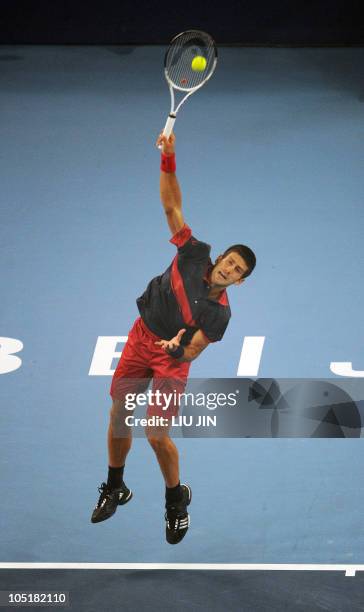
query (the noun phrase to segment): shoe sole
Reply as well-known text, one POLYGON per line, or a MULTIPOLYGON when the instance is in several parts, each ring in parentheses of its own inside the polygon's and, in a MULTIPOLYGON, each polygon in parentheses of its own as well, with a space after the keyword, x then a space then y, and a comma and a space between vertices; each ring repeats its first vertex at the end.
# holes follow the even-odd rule
MULTIPOLYGON (((112 517, 115 513, 117 509, 117 505, 113 513, 103 517, 96 519, 91 518, 91 523, 95 524, 107 520, 112 517)), ((123 500, 122 500, 117 504, 121 506, 126 504, 127 503, 132 499, 133 495, 132 491, 129 491, 129 494, 127 498, 123 500)))

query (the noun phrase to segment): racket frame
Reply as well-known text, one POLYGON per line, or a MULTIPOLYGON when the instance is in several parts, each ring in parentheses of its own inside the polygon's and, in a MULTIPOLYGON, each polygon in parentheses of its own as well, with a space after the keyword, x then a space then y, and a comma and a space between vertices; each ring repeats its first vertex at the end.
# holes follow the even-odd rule
MULTIPOLYGON (((200 35, 202 31, 191 30, 186 31, 178 34, 172 39, 168 48, 165 54, 164 63, 165 78, 169 86, 171 101, 171 105, 170 112, 167 118, 162 134, 168 138, 172 132, 178 111, 184 103, 193 93, 199 89, 210 79, 214 72, 216 67, 218 54, 217 51, 217 47, 215 42, 210 35, 204 32, 211 40, 213 42, 214 56, 213 66, 208 75, 200 84, 192 88, 187 88, 176 85, 172 82, 168 75, 168 72, 166 66, 168 54, 172 45, 177 38, 182 35, 188 33, 195 33, 200 35), (186 96, 181 100, 176 108, 174 108, 175 104, 175 96, 174 91, 188 92, 186 96)), ((161 143, 157 148, 162 149, 161 143)))

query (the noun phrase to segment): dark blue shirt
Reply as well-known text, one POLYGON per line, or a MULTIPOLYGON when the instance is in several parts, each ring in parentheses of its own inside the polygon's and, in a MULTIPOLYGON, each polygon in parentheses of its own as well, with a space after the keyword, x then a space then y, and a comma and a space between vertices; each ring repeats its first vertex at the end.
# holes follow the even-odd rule
POLYGON ((222 291, 217 301, 208 298, 209 290, 208 275, 212 267, 210 256, 211 246, 193 237, 191 229, 186 225, 169 241, 177 246, 178 252, 171 264, 163 274, 152 279, 143 294, 137 300, 137 304, 141 317, 149 329, 158 336, 168 340, 174 337, 182 327, 187 331, 182 335, 181 345, 188 345, 195 332, 200 329, 210 342, 221 340, 224 334, 231 316, 231 312, 226 291, 222 291))

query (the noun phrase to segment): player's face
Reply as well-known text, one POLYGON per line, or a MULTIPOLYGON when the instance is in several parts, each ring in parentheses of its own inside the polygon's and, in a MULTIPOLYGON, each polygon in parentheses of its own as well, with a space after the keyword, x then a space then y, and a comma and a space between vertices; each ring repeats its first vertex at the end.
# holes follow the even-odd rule
POLYGON ((212 271, 210 281, 212 285, 219 285, 222 287, 226 287, 233 284, 240 284, 245 280, 241 277, 248 271, 248 267, 243 258, 237 252, 231 252, 224 257, 220 256, 217 258, 216 263, 212 271))

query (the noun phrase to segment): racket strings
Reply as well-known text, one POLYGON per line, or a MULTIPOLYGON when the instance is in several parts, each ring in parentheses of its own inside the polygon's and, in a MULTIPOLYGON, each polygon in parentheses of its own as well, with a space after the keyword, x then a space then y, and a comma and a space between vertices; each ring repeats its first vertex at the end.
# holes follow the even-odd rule
POLYGON ((192 46, 188 40, 187 44, 178 46, 173 54, 174 64, 169 69, 169 76, 176 86, 188 89, 192 89, 206 80, 207 77, 210 73, 211 64, 213 64, 214 55, 213 51, 209 53, 209 49, 200 44, 193 44, 192 46), (201 56, 205 58, 206 62, 206 68, 202 71, 193 70, 192 66, 192 62, 195 56, 201 56))
POLYGON ((214 70, 216 59, 215 45, 210 37, 204 38, 191 31, 190 33, 185 33, 178 37, 175 42, 171 45, 166 58, 165 66, 168 77, 174 86, 187 91, 191 90, 199 86, 209 78, 214 70), (192 65, 193 58, 201 55, 206 61, 206 67, 202 71, 193 70, 192 65))

